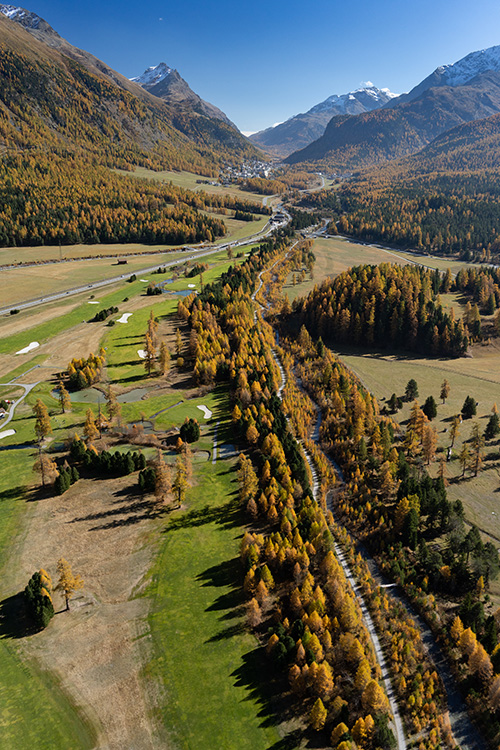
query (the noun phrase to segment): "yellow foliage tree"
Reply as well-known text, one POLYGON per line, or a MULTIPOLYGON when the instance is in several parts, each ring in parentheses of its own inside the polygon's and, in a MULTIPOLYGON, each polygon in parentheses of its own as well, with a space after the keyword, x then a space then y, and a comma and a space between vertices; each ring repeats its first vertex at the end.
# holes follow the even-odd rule
POLYGON ((309 717, 309 722, 311 726, 314 730, 319 731, 323 728, 326 720, 327 715, 327 711, 320 697, 315 702, 311 710, 309 717))
POLYGON ((83 432, 86 438, 87 443, 90 443, 94 440, 99 436, 99 432, 96 425, 94 416, 92 411, 89 407, 86 412, 86 420, 84 425, 83 432))
POLYGON ((386 712, 388 708, 388 702, 383 690, 377 681, 372 679, 368 684, 362 694, 362 704, 366 711, 370 713, 386 712))
POLYGON ((57 564, 57 571, 59 575, 59 580, 55 590, 58 590, 62 592, 65 598, 66 604, 66 610, 69 610, 69 601, 73 596, 75 592, 83 588, 84 583, 82 578, 78 574, 74 576, 70 565, 64 558, 60 558, 57 564))

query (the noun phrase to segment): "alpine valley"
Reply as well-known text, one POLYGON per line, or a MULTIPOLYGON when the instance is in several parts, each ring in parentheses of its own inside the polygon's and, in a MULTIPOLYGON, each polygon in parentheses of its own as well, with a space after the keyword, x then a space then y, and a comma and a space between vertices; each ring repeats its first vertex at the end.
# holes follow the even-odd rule
MULTIPOLYGON (((375 11, 390 29, 386 1, 364 14, 346 4, 321 3, 323 19, 302 3, 253 4, 191 3, 137 5, 109 3, 52 3, 46 12, 71 40, 75 17, 85 21, 75 37, 130 66, 126 76, 65 39, 33 9, 0 3, 0 750, 499 750, 500 730, 500 46, 483 49, 439 68, 400 96, 367 82, 345 94, 332 94, 311 108, 247 138, 232 121, 243 101, 253 113, 292 91, 295 112, 322 77, 321 20, 337 67, 371 61, 375 11), (278 56, 297 57, 300 78, 278 74, 278 56), (222 111, 214 101, 231 88, 222 111), (305 39, 311 17, 315 26, 312 40, 305 39)), ((388 31, 376 51, 393 54, 388 31)), ((410 51, 396 63, 410 76, 410 51)))

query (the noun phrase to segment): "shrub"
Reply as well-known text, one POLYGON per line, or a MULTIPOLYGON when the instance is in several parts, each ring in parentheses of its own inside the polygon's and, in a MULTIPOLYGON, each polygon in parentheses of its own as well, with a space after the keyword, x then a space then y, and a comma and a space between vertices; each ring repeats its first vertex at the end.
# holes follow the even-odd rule
POLYGON ((183 424, 180 429, 180 436, 183 441, 190 443, 194 442, 198 440, 200 436, 200 428, 198 423, 196 419, 191 418, 187 418, 183 424))

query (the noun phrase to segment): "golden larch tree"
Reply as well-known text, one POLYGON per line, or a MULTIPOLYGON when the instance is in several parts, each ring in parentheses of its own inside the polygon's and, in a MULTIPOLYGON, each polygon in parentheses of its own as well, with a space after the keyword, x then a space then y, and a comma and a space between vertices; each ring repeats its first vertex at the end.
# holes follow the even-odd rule
POLYGON ((33 407, 33 412, 36 416, 35 427, 35 432, 39 441, 40 441, 48 435, 52 433, 52 428, 47 407, 40 399, 38 399, 33 407))
POLYGON ((98 437, 99 433, 92 410, 89 408, 86 412, 86 419, 83 431, 87 442, 90 443, 98 437))
POLYGON ((69 610, 69 601, 77 591, 83 588, 84 582, 82 578, 78 574, 74 575, 72 571, 71 566, 64 558, 60 558, 57 564, 57 571, 59 575, 59 580, 55 590, 58 590, 62 592, 65 598, 66 604, 66 610, 69 610))

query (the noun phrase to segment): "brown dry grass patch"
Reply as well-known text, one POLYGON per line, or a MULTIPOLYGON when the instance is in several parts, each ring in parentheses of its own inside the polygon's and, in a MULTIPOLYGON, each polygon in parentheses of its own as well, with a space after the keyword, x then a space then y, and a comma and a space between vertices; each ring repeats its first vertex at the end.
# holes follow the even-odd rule
POLYGON ((54 595, 56 615, 47 629, 22 643, 26 654, 36 658, 44 668, 56 671, 66 689, 96 725, 99 736, 99 746, 112 749, 156 747, 151 708, 156 702, 156 686, 145 684, 140 675, 150 645, 147 630, 147 599, 134 597, 144 586, 155 548, 153 541, 159 526, 152 504, 136 493, 136 477, 132 476, 107 480, 81 480, 62 496, 39 500, 33 510, 29 526, 17 554, 16 564, 9 566, 16 576, 18 589, 22 588, 34 570, 44 566, 55 579, 57 559, 64 556, 85 581, 84 589, 75 596, 69 612, 62 611, 65 604, 59 594, 54 595))

